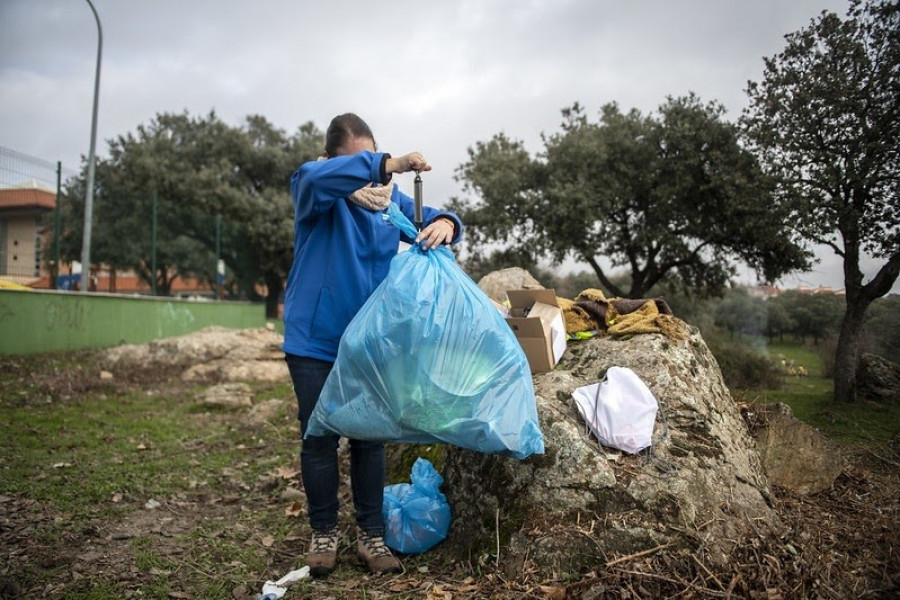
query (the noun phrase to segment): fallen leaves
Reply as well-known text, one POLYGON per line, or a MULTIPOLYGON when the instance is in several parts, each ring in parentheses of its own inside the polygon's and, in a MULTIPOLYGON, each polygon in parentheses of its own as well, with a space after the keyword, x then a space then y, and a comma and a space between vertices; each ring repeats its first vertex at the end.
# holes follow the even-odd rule
POLYGON ((282 467, 277 468, 275 472, 276 476, 282 479, 289 480, 296 478, 299 474, 299 469, 294 467, 282 467))
POLYGON ((297 517, 301 516, 304 512, 305 507, 305 503, 299 500, 294 502, 286 508, 284 512, 285 516, 292 517, 297 517))
POLYGON ((542 585, 538 587, 548 600, 564 600, 566 597, 566 588, 561 586, 551 585, 542 585))

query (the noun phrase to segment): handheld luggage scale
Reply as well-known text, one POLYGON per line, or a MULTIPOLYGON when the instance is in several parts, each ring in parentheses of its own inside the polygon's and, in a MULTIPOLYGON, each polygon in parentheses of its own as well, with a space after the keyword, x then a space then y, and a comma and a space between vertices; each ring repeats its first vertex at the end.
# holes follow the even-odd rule
POLYGON ((421 231, 423 223, 423 208, 422 185, 422 181, 419 170, 415 170, 416 175, 414 181, 414 224, 418 232, 421 231))

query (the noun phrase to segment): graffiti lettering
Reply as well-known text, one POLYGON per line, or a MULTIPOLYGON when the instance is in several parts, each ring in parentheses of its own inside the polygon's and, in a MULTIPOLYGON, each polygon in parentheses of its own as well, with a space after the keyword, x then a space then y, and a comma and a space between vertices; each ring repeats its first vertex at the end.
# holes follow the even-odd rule
POLYGON ((10 307, 4 303, 0 303, 0 321, 10 320, 15 317, 14 311, 10 307))
POLYGON ((177 306, 175 303, 167 302, 161 316, 163 322, 174 324, 179 329, 185 331, 191 331, 194 322, 196 318, 192 312, 185 306, 177 306))
POLYGON ((62 329, 76 331, 83 331, 86 327, 89 308, 88 303, 80 298, 66 298, 64 299, 55 299, 48 303, 46 317, 46 327, 47 331, 62 329))

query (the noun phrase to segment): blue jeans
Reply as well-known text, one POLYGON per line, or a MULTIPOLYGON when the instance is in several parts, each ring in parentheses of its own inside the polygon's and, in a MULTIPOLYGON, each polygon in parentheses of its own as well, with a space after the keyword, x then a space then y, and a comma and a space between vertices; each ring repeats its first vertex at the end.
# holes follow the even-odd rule
MULTIPOLYGON (((338 525, 338 493, 339 477, 338 450, 339 436, 335 434, 304 438, 309 420, 333 363, 287 354, 285 358, 289 369, 298 403, 298 418, 300 422, 301 442, 300 460, 302 482, 307 498, 310 526, 317 531, 330 530, 338 525)), ((383 535, 384 528, 382 512, 384 484, 386 475, 384 443, 350 439, 350 471, 352 496, 356 512, 356 521, 359 528, 373 535, 383 535)))

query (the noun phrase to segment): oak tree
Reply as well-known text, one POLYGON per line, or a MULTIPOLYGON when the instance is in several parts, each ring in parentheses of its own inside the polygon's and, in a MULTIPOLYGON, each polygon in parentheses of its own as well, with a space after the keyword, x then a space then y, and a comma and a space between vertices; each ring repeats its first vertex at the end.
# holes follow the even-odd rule
POLYGON ((614 102, 602 107, 598 122, 590 121, 579 104, 563 110, 562 131, 544 137, 545 150, 533 158, 520 143, 501 133, 470 148, 468 160, 457 169, 457 178, 476 199, 453 199, 452 206, 467 224, 468 244, 477 248, 498 245, 534 259, 545 256, 558 264, 568 257, 589 264, 602 287, 613 295, 636 298, 646 295, 655 285, 668 281, 698 296, 720 293, 742 263, 751 266, 766 282, 805 265, 807 257, 794 242, 780 213, 770 209, 770 185, 753 156, 738 144, 738 128, 723 119, 724 107, 715 103, 704 104, 693 94, 679 98, 669 98, 654 115, 643 115, 635 109, 623 114, 614 102), (628 288, 618 286, 610 271, 626 269, 628 288))
POLYGON ((835 356, 834 394, 837 401, 855 401, 857 362, 865 313, 872 302, 888 293, 900 274, 900 119, 900 5, 895 0, 852 1, 845 19, 832 12, 823 12, 806 27, 787 36, 784 51, 766 59, 763 80, 748 84, 749 105, 742 119, 747 136, 764 169, 776 182, 772 207, 784 213, 795 232, 809 242, 829 247, 843 260, 845 307, 835 356), (877 273, 865 283, 860 260, 866 254, 881 260, 877 273))

